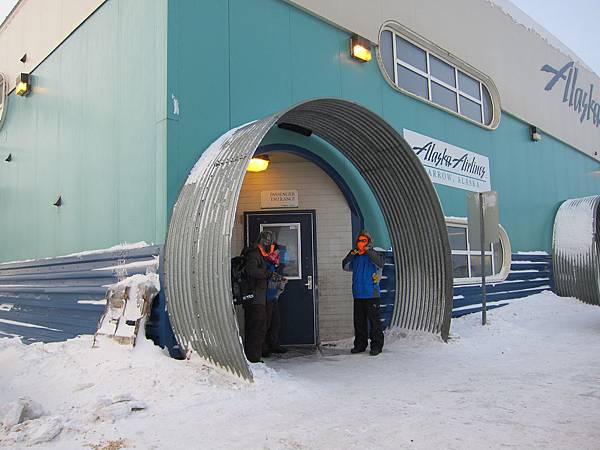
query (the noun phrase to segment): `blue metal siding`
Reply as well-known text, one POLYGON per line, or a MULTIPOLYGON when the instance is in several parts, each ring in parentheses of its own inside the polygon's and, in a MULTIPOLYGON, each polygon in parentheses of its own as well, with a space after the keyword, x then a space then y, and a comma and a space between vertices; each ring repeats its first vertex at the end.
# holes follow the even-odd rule
MULTIPOLYGON (((520 254, 516 253, 512 255, 511 269, 508 278, 502 282, 487 285, 487 297, 488 310, 508 305, 511 300, 539 293, 548 290, 554 291, 554 280, 550 255, 540 255, 520 254)), ((482 305, 481 284, 454 286, 453 318, 467 314, 482 311, 482 305)))
MULTIPOLYGON (((512 255, 511 269, 507 279, 499 283, 492 283, 487 285, 487 298, 488 310, 508 305, 511 300, 539 293, 548 290, 554 291, 554 281, 550 255, 517 254, 512 255)), ((463 315, 482 311, 481 284, 454 285, 453 318, 459 317, 463 315)), ((381 320, 385 327, 389 326, 394 306, 394 298, 396 285, 393 254, 389 251, 386 256, 386 264, 383 271, 381 303, 381 320)))
POLYGON ((65 257, 14 263, 0 264, 0 336, 20 335, 26 343, 40 341, 49 342, 66 340, 82 334, 95 334, 98 321, 104 309, 104 304, 79 303, 86 300, 104 300, 108 286, 117 282, 119 275, 129 276, 137 274, 145 274, 146 267, 128 268, 124 271, 98 269, 151 260, 160 254, 160 246, 148 246, 148 247, 88 255, 65 257))
POLYGON ((396 281, 395 267, 394 258, 392 252, 386 252, 386 260, 382 275, 382 279, 380 282, 381 297, 380 298, 381 303, 380 310, 380 318, 384 328, 389 327, 391 322, 395 303, 396 281))
MULTIPOLYGON (((25 343, 62 341, 84 334, 95 334, 98 321, 104 309, 104 305, 82 304, 77 301, 104 299, 108 285, 118 282, 118 271, 99 271, 95 269, 151 260, 157 256, 162 259, 162 246, 149 246, 145 248, 74 257, 65 257, 8 264, 0 264, 0 336, 21 335, 25 343), (1 320, 13 321, 18 324, 8 323, 1 320), (5 305, 13 305, 9 310, 5 305)), ((488 310, 507 305, 511 300, 555 288, 550 255, 535 255, 513 254, 510 274, 504 282, 488 285, 488 310)), ((158 345, 169 350, 172 357, 182 357, 173 333, 166 309, 166 299, 162 288, 154 302, 150 317, 146 325, 146 334, 158 345)), ((381 320, 385 328, 390 325, 393 312, 396 284, 393 253, 387 251, 381 286, 381 320)), ((453 318, 481 311, 481 285, 454 286, 453 318)), ((146 273, 144 267, 127 269, 127 276, 146 273)), ((162 271, 158 270, 162 287, 162 271)))

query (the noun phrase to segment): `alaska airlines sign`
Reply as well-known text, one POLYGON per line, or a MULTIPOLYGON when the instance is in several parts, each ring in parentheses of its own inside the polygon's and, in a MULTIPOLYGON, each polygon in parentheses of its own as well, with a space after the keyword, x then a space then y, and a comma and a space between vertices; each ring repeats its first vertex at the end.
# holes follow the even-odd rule
POLYGON ((483 192, 491 190, 489 159, 484 156, 452 145, 415 132, 404 128, 403 135, 424 166, 432 182, 475 192, 483 192))
POLYGON ((562 67, 558 69, 546 64, 539 69, 552 75, 545 87, 545 91, 552 91, 556 85, 562 85, 564 80, 562 103, 568 103, 569 108, 579 115, 580 122, 591 120, 596 127, 600 126, 600 104, 594 98, 594 85, 590 83, 589 86, 583 86, 578 85, 579 69, 574 66, 574 62, 570 61, 562 67))

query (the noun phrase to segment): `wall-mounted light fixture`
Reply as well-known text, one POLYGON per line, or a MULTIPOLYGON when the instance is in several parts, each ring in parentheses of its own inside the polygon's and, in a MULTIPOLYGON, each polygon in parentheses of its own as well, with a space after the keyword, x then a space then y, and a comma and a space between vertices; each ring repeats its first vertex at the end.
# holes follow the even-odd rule
POLYGON ((27 54, 25 53, 20 59, 21 62, 24 63, 27 61, 27 54))
POLYGON ((351 56, 356 59, 362 62, 367 62, 372 59, 371 46, 369 41, 356 35, 353 35, 350 40, 351 50, 351 56))
POLYGON ((62 197, 59 195, 55 203, 53 203, 53 206, 59 207, 62 206, 62 197))
POLYGON ((540 141, 542 137, 536 126, 531 125, 530 128, 530 133, 532 141, 540 141))
POLYGON ((4 161, 7 162, 11 162, 12 160, 12 154, 9 154, 5 159, 4 161))
POLYGON ((260 155, 252 158, 247 168, 247 172, 259 172, 267 170, 268 166, 270 162, 268 155, 260 155))
POLYGON ((26 96, 30 93, 31 89, 31 75, 27 73, 21 73, 17 78, 15 91, 16 95, 22 96, 26 96))

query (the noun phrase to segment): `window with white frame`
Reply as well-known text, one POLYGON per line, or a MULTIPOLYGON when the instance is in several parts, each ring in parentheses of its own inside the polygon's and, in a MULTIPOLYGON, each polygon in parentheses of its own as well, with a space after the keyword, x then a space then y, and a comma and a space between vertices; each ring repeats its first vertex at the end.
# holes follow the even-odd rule
POLYGON ((465 68, 461 68, 394 31, 389 29, 384 29, 380 36, 380 44, 379 49, 382 62, 389 79, 400 89, 483 125, 491 127, 494 117, 493 103, 488 87, 465 68))
MULTIPOLYGON (((454 280, 457 284, 473 282, 478 282, 482 274, 481 251, 471 249, 468 238, 468 229, 466 220, 447 222, 447 230, 452 254, 453 274, 454 280)), ((485 251, 484 262, 485 272, 490 282, 496 282, 501 281, 507 277, 510 267, 510 245, 505 231, 501 227, 500 232, 500 242, 490 245, 485 251), (504 253, 508 250, 508 254, 504 253)))

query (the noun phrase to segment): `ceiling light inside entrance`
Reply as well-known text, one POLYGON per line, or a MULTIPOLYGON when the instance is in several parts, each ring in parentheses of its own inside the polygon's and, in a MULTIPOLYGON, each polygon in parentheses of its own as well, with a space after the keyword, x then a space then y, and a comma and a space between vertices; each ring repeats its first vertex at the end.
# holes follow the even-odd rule
POLYGON ((268 155, 260 155, 252 158, 247 168, 247 172, 259 172, 267 170, 270 160, 268 155))

